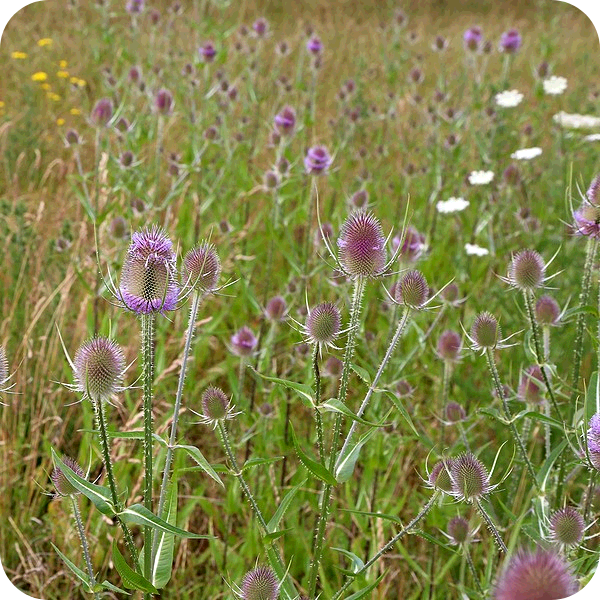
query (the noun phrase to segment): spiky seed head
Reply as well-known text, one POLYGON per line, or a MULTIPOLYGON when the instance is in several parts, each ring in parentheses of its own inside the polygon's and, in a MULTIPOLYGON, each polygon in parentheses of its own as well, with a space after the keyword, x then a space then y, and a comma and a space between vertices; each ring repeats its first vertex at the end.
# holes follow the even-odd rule
POLYGON ((590 460, 594 468, 600 471, 600 413, 596 413, 591 418, 589 422, 589 428, 587 434, 587 447, 590 460))
POLYGON ((449 402, 445 407, 444 411, 446 420, 451 423, 463 422, 466 418, 466 414, 465 410, 462 405, 456 402, 449 402))
POLYGON ((576 233, 580 235, 597 238, 600 238, 600 203, 592 203, 585 201, 574 213, 574 217, 576 233))
POLYGON ((471 336, 479 348, 490 349, 495 348, 500 337, 500 328, 497 319, 490 313, 486 311, 479 314, 476 318, 471 329, 471 336))
POLYGON ((347 274, 353 277, 375 277, 381 274, 385 266, 386 260, 385 237, 380 222, 372 213, 362 210, 357 210, 350 214, 343 225, 337 243, 339 250, 339 260, 347 274))
POLYGON ((537 404, 543 402, 543 395, 544 384, 541 369, 538 365, 530 365, 522 374, 518 390, 518 398, 526 403, 537 404))
POLYGON ((550 535, 553 542, 566 546, 576 546, 582 541, 585 528, 585 523, 582 516, 577 510, 569 506, 558 510, 551 515, 550 520, 550 535))
POLYGON ((397 382, 396 387, 396 394, 399 398, 403 398, 411 396, 414 392, 415 388, 405 379, 402 379, 397 382))
POLYGON ((94 402, 106 401, 121 389, 125 368, 125 358, 121 347, 114 341, 105 337, 98 336, 84 342, 76 352, 73 363, 74 365, 75 389, 88 397, 94 402))
POLYGON ((222 420, 227 418, 229 407, 229 400, 226 394, 219 388, 211 386, 209 387, 203 392, 201 400, 203 413, 207 420, 214 421, 222 420))
POLYGON ((162 228, 155 226, 133 233, 131 243, 122 270, 120 285, 120 296, 126 308, 138 314, 147 314, 175 310, 178 298, 179 289, 175 279, 176 275, 176 260, 171 241, 162 228))
POLYGON ((395 301, 400 304, 404 304, 409 307, 415 309, 419 309, 426 303, 429 293, 429 287, 425 278, 421 272, 417 270, 411 270, 404 275, 395 289, 395 301))
POLYGON ((491 489, 488 473, 483 463, 470 452, 466 452, 453 460, 450 470, 450 474, 452 482, 452 494, 460 500, 470 501, 478 499, 488 493, 491 489))
POLYGON ((113 102, 108 98, 102 98, 96 102, 92 110, 90 117, 91 122, 96 126, 107 126, 109 123, 113 115, 113 102))
POLYGON ((444 459, 437 462, 434 466, 429 476, 429 485, 433 488, 448 494, 452 493, 452 482, 450 474, 452 468, 453 460, 451 459, 444 459))
POLYGON ((494 593, 494 600, 558 600, 569 597, 578 591, 579 585, 565 559, 556 550, 538 548, 532 551, 521 549, 511 557, 498 579, 494 593))
POLYGON ((242 581, 241 590, 243 600, 276 600, 279 596, 279 583, 275 574, 270 567, 262 566, 247 573, 242 581))
POLYGON ((305 168, 307 173, 313 175, 319 175, 326 172, 331 164, 332 160, 327 148, 323 146, 316 146, 308 149, 304 161, 305 168))
POLYGON ((469 536, 469 522, 465 518, 460 516, 456 516, 449 521, 448 526, 448 533, 452 539, 453 543, 459 544, 463 543, 467 541, 469 536))
POLYGON ((600 174, 593 179, 589 188, 586 193, 587 200, 593 205, 600 205, 600 174))
POLYGON ((340 333, 341 327, 341 314, 339 308, 334 304, 329 302, 325 302, 315 305, 309 312, 306 319, 305 329, 310 343, 325 344, 332 344, 340 333))
POLYGON ((197 291, 201 293, 208 293, 216 290, 221 272, 221 263, 218 255, 215 246, 206 242, 205 241, 188 252, 184 258, 183 265, 183 274, 184 278, 197 291))
POLYGON ((460 334, 452 330, 446 330, 439 336, 437 347, 438 354, 446 361, 454 362, 458 360, 462 347, 462 340, 460 334))
POLYGON ((110 224, 110 231, 112 236, 116 239, 122 239, 128 236, 129 231, 126 220, 122 217, 118 216, 113 218, 110 224))
POLYGON ((296 112, 292 106, 285 106, 280 112, 275 115, 274 120, 275 128, 280 135, 290 135, 294 130, 296 123, 296 112))
POLYGON ((516 288, 525 291, 531 291, 543 285, 545 273, 545 264, 542 257, 537 251, 531 250, 524 250, 517 253, 513 258, 510 265, 508 278, 510 283, 516 288))
POLYGON ((351 199, 351 203, 354 208, 358 209, 363 208, 368 204, 369 196, 368 192, 365 188, 357 191, 352 195, 351 199))
POLYGON ((456 302, 459 298, 459 290, 458 285, 454 283, 450 283, 441 291, 440 296, 443 301, 452 304, 456 302))
MULTIPOLYGON (((75 495, 81 493, 69 482, 64 473, 64 471, 59 464, 53 470, 51 474, 51 479, 56 490, 57 496, 66 496, 75 495)), ((62 460, 65 465, 73 471, 77 475, 82 478, 86 478, 82 469, 75 460, 67 456, 63 456, 62 460)))
POLYGON ((265 189, 268 190, 273 190, 278 188, 280 184, 281 180, 280 176, 277 172, 272 170, 269 170, 265 172, 263 180, 265 189))
POLYGON ((556 300, 551 296, 546 295, 542 296, 536 301, 535 310, 536 319, 540 325, 556 325, 560 316, 560 308, 556 300))
POLYGON ((164 115, 168 115, 172 113, 173 109, 173 96, 171 92, 167 89, 161 87, 156 94, 155 99, 155 107, 158 114, 164 115))
POLYGON ((338 358, 334 356, 330 356, 326 361, 323 368, 323 374, 332 378, 339 379, 342 373, 343 369, 343 362, 338 358))
POLYGON ((240 357, 245 357, 251 355, 259 342, 251 330, 246 326, 244 326, 232 336, 230 340, 233 352, 240 357))
POLYGON ((272 321, 281 321, 284 317, 286 313, 287 308, 287 304, 284 298, 278 295, 270 299, 267 303, 265 311, 267 318, 272 321))

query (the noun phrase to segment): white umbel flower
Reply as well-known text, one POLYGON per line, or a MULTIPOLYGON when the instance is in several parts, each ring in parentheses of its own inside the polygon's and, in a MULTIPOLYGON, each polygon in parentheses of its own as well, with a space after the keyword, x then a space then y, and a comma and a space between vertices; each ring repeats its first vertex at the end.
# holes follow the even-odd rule
POLYGON ((494 173, 491 171, 474 171, 470 173, 468 178, 470 185, 484 185, 488 184, 492 181, 494 177, 494 173))
POLYGON ((538 147, 533 147, 529 148, 524 148, 516 151, 511 154, 511 158, 518 160, 530 160, 542 154, 542 149, 538 147))
POLYGON ((543 81, 543 88, 545 93, 551 95, 559 95, 563 93, 567 88, 567 79, 563 77, 557 76, 551 76, 551 77, 543 81))
POLYGON ((600 134, 598 133, 594 133, 596 134, 591 134, 584 137, 584 141, 585 141, 589 142, 600 141, 600 134))
POLYGON ((570 129, 594 129, 600 127, 600 118, 592 115, 571 114, 561 111, 553 117, 554 122, 563 127, 570 129))
POLYGON ((485 256, 489 254, 489 250, 474 244, 466 243, 465 246, 465 250, 468 255, 479 256, 485 256))
POLYGON ((508 108, 512 108, 518 106, 522 101, 524 97, 522 93, 517 90, 506 90, 506 91, 496 94, 495 99, 497 105, 501 107, 508 108))
POLYGON ((463 211, 470 203, 461 197, 451 197, 445 201, 439 201, 436 206, 438 212, 444 214, 448 214, 463 211))

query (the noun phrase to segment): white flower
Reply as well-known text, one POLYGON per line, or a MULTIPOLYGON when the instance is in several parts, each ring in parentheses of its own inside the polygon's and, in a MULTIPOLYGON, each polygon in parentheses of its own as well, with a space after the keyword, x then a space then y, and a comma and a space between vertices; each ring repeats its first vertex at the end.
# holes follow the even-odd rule
POLYGON ((530 160, 542 154, 542 149, 538 147, 533 147, 531 148, 527 148, 521 149, 516 151, 511 154, 511 158, 518 160, 530 160))
POLYGON ((470 185, 484 185, 490 183, 494 177, 494 173, 491 171, 474 171, 470 173, 468 178, 470 185))
POLYGON ((560 95, 566 90, 567 86, 567 79, 563 77, 551 76, 551 77, 543 81, 543 86, 545 94, 554 95, 560 95))
POLYGON ((484 256, 489 254, 489 250, 485 248, 473 244, 467 243, 465 246, 466 253, 469 255, 484 256))
POLYGON ((591 115, 571 114, 562 111, 553 116, 553 120, 559 125, 566 128, 575 129, 592 129, 600 127, 600 118, 591 115))
POLYGON ((497 104, 502 107, 509 108, 515 107, 520 104, 524 97, 522 93, 517 90, 508 90, 503 92, 496 94, 495 99, 497 104))
POLYGON ((465 209, 470 203, 461 197, 457 198, 451 196, 448 200, 444 201, 439 201, 436 205, 438 212, 445 214, 459 212, 465 209))
POLYGON ((590 142, 599 141, 600 141, 600 134, 596 133, 597 134, 591 134, 584 137, 584 141, 590 142))

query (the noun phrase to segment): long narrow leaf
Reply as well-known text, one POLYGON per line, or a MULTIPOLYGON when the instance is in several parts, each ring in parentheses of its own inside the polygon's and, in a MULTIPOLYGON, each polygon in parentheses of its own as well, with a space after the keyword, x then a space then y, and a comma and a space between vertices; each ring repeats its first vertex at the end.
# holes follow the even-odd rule
POLYGON ((297 439, 293 426, 292 425, 291 430, 293 443, 300 461, 312 475, 330 485, 336 485, 337 483, 336 479, 324 465, 310 458, 301 448, 297 439))
POLYGON ((119 550, 115 539, 112 548, 112 554, 115 567, 119 573, 123 582, 123 586, 129 589, 139 590, 147 593, 158 594, 158 590, 147 580, 143 576, 132 569, 127 563, 119 550))

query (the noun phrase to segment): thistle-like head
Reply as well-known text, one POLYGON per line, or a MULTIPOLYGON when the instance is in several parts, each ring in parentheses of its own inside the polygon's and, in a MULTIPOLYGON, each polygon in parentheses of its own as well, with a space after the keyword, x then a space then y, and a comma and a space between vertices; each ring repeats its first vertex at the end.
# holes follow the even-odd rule
POLYGON ((554 512, 550 517, 549 530, 550 528, 550 538, 553 542, 565 547, 573 547, 579 545, 583 539, 585 528, 585 523, 583 517, 579 511, 572 507, 568 506, 554 512))
MULTIPOLYGON (((51 479, 56 490, 56 495, 61 497, 75 495, 81 493, 71 483, 64 474, 64 468, 59 465, 52 470, 51 479)), ((77 475, 82 478, 86 478, 82 469, 76 461, 68 456, 64 456, 61 461, 77 475)))
POLYGON ((304 328, 308 343, 330 346, 334 343, 341 331, 341 314, 339 308, 334 304, 330 302, 323 302, 309 309, 304 328))
POLYGON ((450 470, 450 476, 452 483, 452 495, 461 500, 469 502, 478 500, 490 492, 493 488, 490 483, 489 475, 483 463, 470 452, 466 452, 453 460, 450 470))
POLYGON ((219 278, 221 273, 221 263, 214 244, 203 242, 188 252, 185 256, 183 262, 183 277, 193 289, 201 294, 205 294, 213 292, 217 290, 219 278))
POLYGON ((241 587, 241 596, 242 600, 276 600, 279 596, 279 582, 275 574, 270 567, 262 566, 249 571, 244 577, 241 587))

